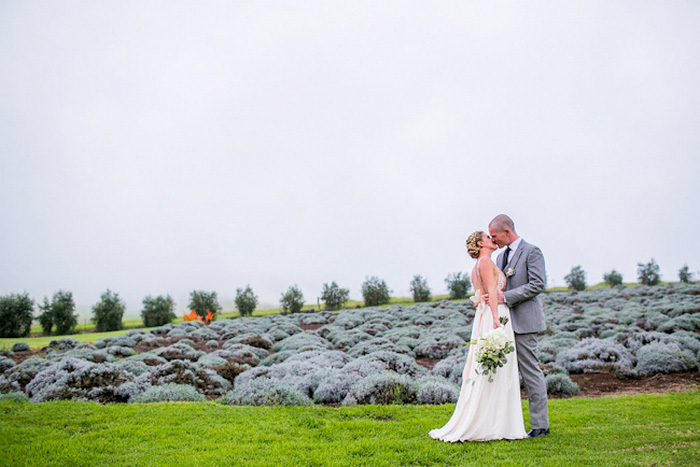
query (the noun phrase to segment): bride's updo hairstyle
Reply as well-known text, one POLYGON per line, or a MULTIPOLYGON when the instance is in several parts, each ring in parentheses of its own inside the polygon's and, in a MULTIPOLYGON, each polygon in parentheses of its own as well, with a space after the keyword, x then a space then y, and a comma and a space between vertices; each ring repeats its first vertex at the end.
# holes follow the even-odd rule
POLYGON ((470 256, 475 259, 478 258, 481 250, 481 247, 477 244, 482 240, 484 232, 480 231, 476 231, 469 236, 466 242, 467 251, 470 256))

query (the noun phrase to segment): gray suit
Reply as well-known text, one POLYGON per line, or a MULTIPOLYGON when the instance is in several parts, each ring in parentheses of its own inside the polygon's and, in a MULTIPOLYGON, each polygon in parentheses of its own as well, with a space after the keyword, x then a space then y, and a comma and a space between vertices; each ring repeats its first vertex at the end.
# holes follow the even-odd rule
POLYGON ((546 383, 537 358, 537 333, 546 329, 544 313, 538 295, 544 290, 546 282, 544 256, 539 248, 522 240, 517 249, 509 255, 508 264, 503 265, 503 252, 498 257, 496 263, 508 277, 503 297, 510 309, 515 338, 519 369, 528 394, 531 429, 545 429, 549 427, 546 383))

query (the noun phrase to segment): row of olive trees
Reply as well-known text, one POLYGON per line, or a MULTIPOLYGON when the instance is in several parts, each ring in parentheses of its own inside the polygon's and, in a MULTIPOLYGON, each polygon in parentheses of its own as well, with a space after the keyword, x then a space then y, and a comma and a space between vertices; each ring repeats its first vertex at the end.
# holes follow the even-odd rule
MULTIPOLYGON (((638 263, 637 276, 638 280, 641 284, 651 286, 656 285, 661 281, 660 268, 653 258, 647 263, 638 263)), ((586 273, 580 265, 572 268, 570 272, 564 278, 570 290, 575 290, 580 291, 585 290, 587 285, 586 280, 586 273)), ((622 286, 623 278, 620 272, 613 270, 604 274, 603 279, 610 287, 622 286)), ((687 263, 679 270, 678 275, 680 282, 691 282, 693 274, 689 270, 687 263)))
MULTIPOLYGON (((51 302, 47 297, 38 307, 40 312, 37 317, 44 335, 62 335, 74 333, 78 322, 72 292, 60 290, 53 295, 51 302)), ((29 335, 34 317, 34 301, 25 293, 0 297, 0 337, 23 337, 29 335)), ((126 304, 117 294, 108 289, 93 307, 91 320, 97 330, 102 332, 122 329, 126 304)), ((142 320, 145 327, 153 327, 171 323, 175 316, 175 303, 170 295, 161 295, 154 297, 148 296, 143 299, 142 320)), ((209 312, 216 317, 222 310, 216 292, 193 290, 187 307, 203 319, 209 312)), ((389 303, 392 291, 383 280, 373 276, 366 279, 362 285, 362 295, 366 306, 375 306, 389 303)), ((324 284, 320 297, 328 311, 342 309, 349 298, 349 290, 341 287, 335 281, 324 284)), ((249 285, 236 290, 235 304, 241 316, 251 316, 258 304, 258 297, 249 285)), ((452 299, 464 299, 472 286, 467 275, 461 273, 449 274, 445 280, 452 299)), ((300 312, 304 306, 304 295, 296 284, 281 295, 280 303, 283 313, 300 312)), ((431 300, 431 291, 424 276, 415 275, 409 285, 415 302, 424 302, 431 300)))
MULTIPOLYGON (((74 333, 78 322, 78 316, 75 312, 75 304, 72 292, 60 290, 55 293, 50 301, 45 297, 42 303, 38 305, 39 313, 37 317, 44 335, 62 335, 74 333)), ((34 318, 34 301, 26 292, 22 294, 13 294, 0 297, 0 337, 24 337, 29 335, 34 318)), ((108 290, 101 295, 100 301, 92 307, 92 321, 98 331, 112 331, 122 329, 126 305, 119 295, 108 290)), ((161 295, 156 297, 148 296, 143 299, 142 320, 147 328, 171 323, 175 316, 175 303, 170 295, 161 295)), ((190 294, 189 308, 196 311, 200 316, 205 316, 208 310, 215 314, 221 311, 216 292, 195 291, 190 294)))
MULTIPOLYGON (((392 290, 388 286, 385 281, 375 276, 366 277, 361 287, 363 299, 365 306, 376 306, 386 304, 390 302, 392 290)), ((349 289, 341 287, 333 280, 331 283, 324 283, 319 299, 319 307, 322 301, 326 310, 332 311, 342 309, 349 299, 349 289)), ((471 283, 467 275, 460 272, 455 274, 449 274, 445 280, 452 299, 462 299, 466 297, 471 287, 471 283)), ((281 295, 280 303, 283 313, 291 313, 300 312, 304 305, 304 296, 298 286, 294 285, 281 295)), ((410 288, 415 302, 424 302, 431 300, 431 292, 426 279, 419 275, 415 275, 410 283, 410 288)))

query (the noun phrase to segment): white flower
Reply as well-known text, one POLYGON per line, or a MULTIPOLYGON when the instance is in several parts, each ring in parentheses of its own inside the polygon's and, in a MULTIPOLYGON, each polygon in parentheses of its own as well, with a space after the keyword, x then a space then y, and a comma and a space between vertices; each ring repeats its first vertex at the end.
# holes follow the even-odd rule
MULTIPOLYGON (((475 358, 478 365, 477 373, 483 375, 495 374, 496 370, 504 365, 507 361, 506 355, 514 351, 515 349, 512 341, 509 341, 502 326, 491 331, 484 336, 473 342, 475 354, 475 358)), ((489 383, 494 380, 489 375, 489 383)))

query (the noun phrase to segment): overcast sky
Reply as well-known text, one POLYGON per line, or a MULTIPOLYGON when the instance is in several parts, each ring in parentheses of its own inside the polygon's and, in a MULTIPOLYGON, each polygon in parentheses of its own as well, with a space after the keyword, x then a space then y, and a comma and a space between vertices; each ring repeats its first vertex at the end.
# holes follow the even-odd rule
POLYGON ((8 1, 0 3, 0 295, 26 291, 38 301, 60 289, 72 291, 79 307, 91 307, 108 287, 127 300, 127 316, 138 315, 144 295, 172 294, 181 314, 192 289, 216 291, 229 311, 237 288, 250 284, 265 306, 276 306, 281 293, 296 282, 309 302, 315 302, 324 282, 336 281, 358 300, 363 279, 374 274, 386 280, 396 296, 410 296, 409 283, 414 274, 425 275, 434 294, 444 293, 447 273, 472 270, 464 241, 472 231, 486 228, 493 215, 507 212, 521 235, 544 251, 550 285, 561 285, 572 266, 582 265, 591 284, 601 281, 603 273, 615 268, 629 281, 636 280, 637 263, 657 259, 664 280, 674 280, 684 263, 700 271, 700 2, 651 2, 386 2, 230 2, 117 1, 8 1))

